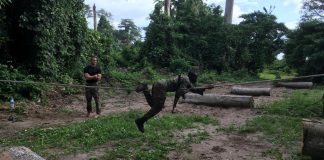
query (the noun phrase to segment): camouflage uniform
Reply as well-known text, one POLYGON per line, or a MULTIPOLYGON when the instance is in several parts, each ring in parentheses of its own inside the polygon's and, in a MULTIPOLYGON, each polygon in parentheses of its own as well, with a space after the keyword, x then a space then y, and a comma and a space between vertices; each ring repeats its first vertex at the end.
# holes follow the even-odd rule
POLYGON ((143 117, 136 120, 136 123, 142 125, 148 120, 157 114, 164 108, 164 104, 166 99, 166 93, 169 92, 176 92, 176 95, 184 96, 185 92, 186 93, 190 91, 188 90, 194 86, 190 83, 188 76, 180 76, 171 79, 165 80, 161 80, 153 84, 152 89, 152 94, 147 90, 143 91, 146 99, 151 108, 143 117))

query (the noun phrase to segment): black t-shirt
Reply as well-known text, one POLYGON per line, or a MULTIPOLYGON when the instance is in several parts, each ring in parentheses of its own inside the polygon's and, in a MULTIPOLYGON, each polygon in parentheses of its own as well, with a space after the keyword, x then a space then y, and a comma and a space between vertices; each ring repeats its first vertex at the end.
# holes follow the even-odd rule
MULTIPOLYGON (((84 73, 87 73, 91 76, 98 74, 101 74, 101 69, 97 66, 94 67, 90 65, 86 66, 84 69, 84 73)), ((86 80, 87 83, 94 83, 98 81, 94 79, 93 79, 89 80, 86 80)))

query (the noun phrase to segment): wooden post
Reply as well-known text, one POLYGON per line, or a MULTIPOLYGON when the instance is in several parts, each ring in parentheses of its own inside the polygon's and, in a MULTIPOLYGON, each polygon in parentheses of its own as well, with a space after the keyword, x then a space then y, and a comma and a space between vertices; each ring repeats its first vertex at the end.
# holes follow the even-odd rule
POLYGON ((95 32, 97 29, 97 25, 96 14, 97 16, 96 11, 96 7, 94 3, 93 7, 93 11, 94 23, 94 28, 95 32))
POLYGON ((226 0, 225 10, 224 19, 225 23, 228 24, 232 24, 233 8, 234 0, 226 0))

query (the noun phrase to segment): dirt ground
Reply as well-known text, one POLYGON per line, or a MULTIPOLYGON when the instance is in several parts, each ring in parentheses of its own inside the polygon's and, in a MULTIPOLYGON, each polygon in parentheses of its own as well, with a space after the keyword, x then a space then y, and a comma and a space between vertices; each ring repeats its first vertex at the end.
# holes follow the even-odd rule
MULTIPOLYGON (((194 159, 211 160, 266 159, 270 159, 263 156, 263 152, 275 147, 271 142, 266 141, 261 133, 247 134, 238 134, 228 133, 218 130, 213 126, 205 126, 203 129, 209 133, 209 138, 198 144, 191 144, 189 151, 184 153, 179 153, 172 151, 167 155, 168 159, 194 159)), ((43 109, 42 102, 36 102, 29 106, 27 112, 27 116, 20 117, 18 122, 13 123, 7 120, 9 116, 4 106, 0 106, 0 138, 13 134, 24 129, 38 127, 52 127, 74 122, 79 122, 87 120, 85 105, 85 99, 84 95, 60 96, 54 93, 47 101, 49 105, 48 109, 43 109)), ((254 97, 255 108, 237 108, 231 107, 227 108, 217 107, 212 107, 182 103, 177 105, 176 113, 185 114, 207 115, 218 118, 220 122, 219 128, 227 127, 231 125, 239 126, 244 125, 246 121, 257 116, 258 109, 261 105, 275 101, 285 97, 286 93, 292 92, 290 89, 282 88, 274 88, 268 83, 249 85, 251 87, 272 87, 271 96, 264 96, 254 97)), ((101 99, 102 116, 114 113, 124 112, 132 110, 139 110, 146 111, 149 109, 147 104, 143 95, 138 93, 132 92, 128 95, 125 91, 112 96, 107 96, 102 90, 101 99)), ((101 149, 88 153, 82 153, 75 155, 70 155, 66 157, 62 157, 62 159, 88 159, 91 157, 103 155, 103 150, 101 149)), ((229 94, 231 86, 219 87, 206 91, 206 93, 229 94)), ((164 110, 162 111, 160 115, 171 112, 172 108, 173 96, 167 98, 164 110)), ((199 129, 190 129, 176 133, 174 135, 180 137, 186 134, 199 131, 199 129)))

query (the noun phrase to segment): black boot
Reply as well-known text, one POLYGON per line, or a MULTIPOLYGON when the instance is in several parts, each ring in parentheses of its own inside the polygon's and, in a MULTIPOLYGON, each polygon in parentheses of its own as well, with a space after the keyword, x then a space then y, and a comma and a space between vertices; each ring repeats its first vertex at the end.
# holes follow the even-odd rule
POLYGON ((137 93, 147 90, 148 90, 148 88, 147 84, 142 84, 142 83, 138 85, 135 90, 136 90, 137 93))
POLYGON ((143 133, 144 133, 144 122, 140 119, 136 119, 135 122, 139 131, 143 133))

